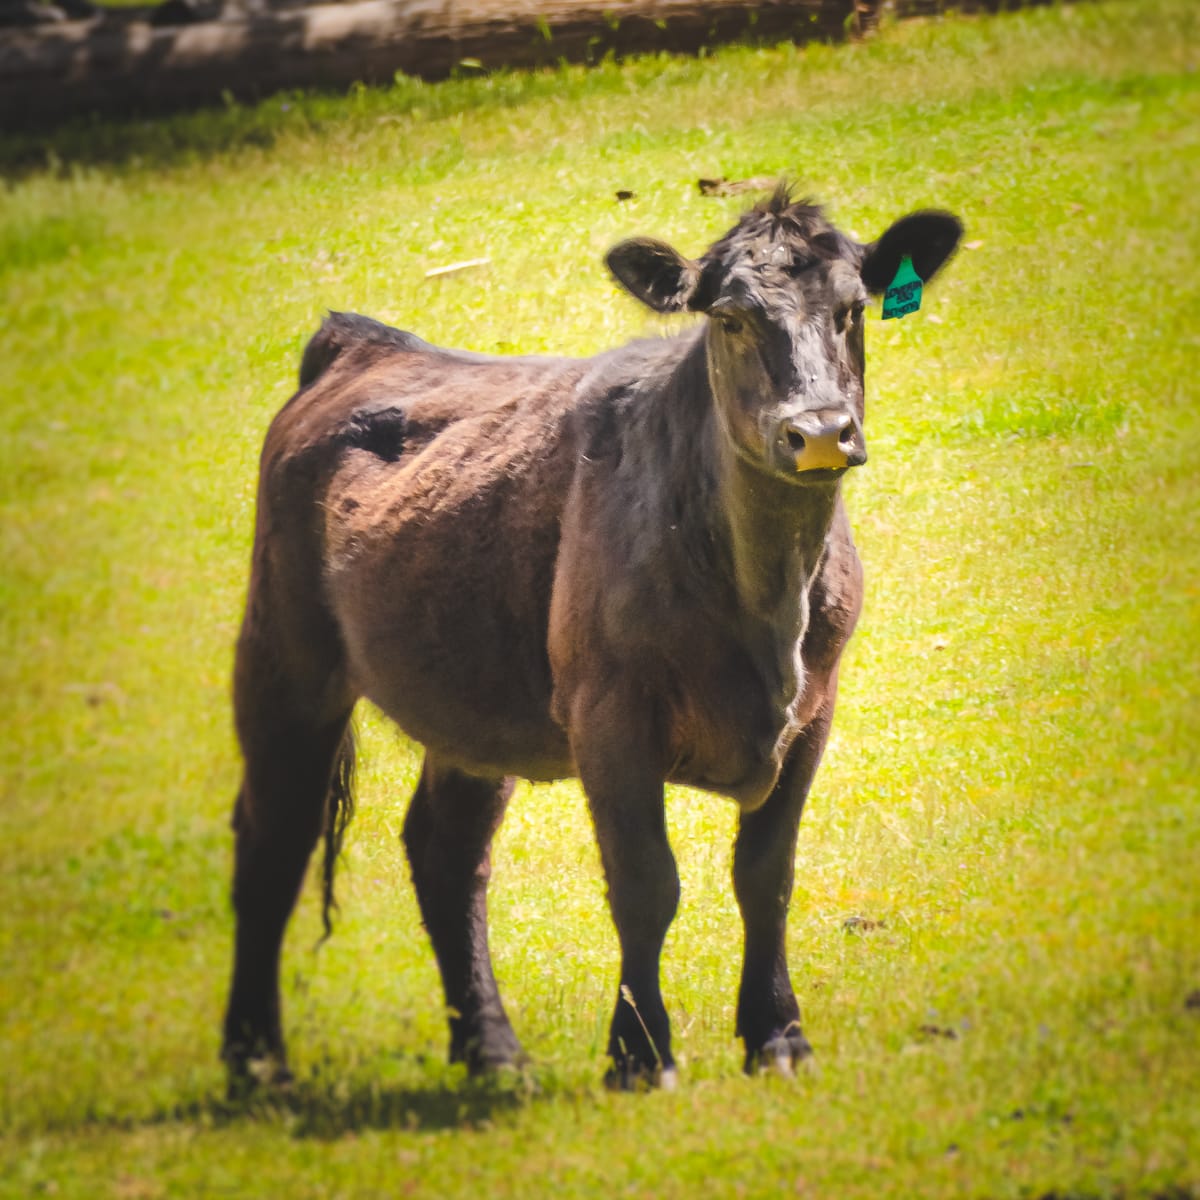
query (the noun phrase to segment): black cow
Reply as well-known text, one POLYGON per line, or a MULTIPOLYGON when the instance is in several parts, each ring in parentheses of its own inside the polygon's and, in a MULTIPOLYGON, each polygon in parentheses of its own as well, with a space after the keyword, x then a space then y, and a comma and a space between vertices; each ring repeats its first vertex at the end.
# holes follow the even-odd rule
POLYGON ((883 292, 906 257, 927 282, 955 249, 962 227, 953 215, 921 211, 897 221, 874 244, 860 246, 781 188, 694 262, 657 240, 628 240, 609 252, 608 267, 629 292, 659 313, 700 312, 708 318, 670 339, 643 341, 588 359, 490 357, 440 349, 363 317, 332 314, 307 347, 298 391, 273 421, 263 449, 251 581, 236 663, 235 708, 246 773, 235 805, 237 948, 223 1044, 232 1082, 287 1077, 278 992, 280 944, 312 851, 324 832, 327 914, 334 864, 350 808, 350 710, 366 695, 426 749, 423 771, 403 829, 417 897, 439 964, 450 1014, 450 1057, 479 1072, 523 1057, 494 981, 486 935, 490 844, 517 776, 537 780, 580 777, 594 822, 623 959, 610 1039, 611 1083, 675 1082, 669 1025, 659 988, 659 955, 680 891, 664 821, 664 783, 691 784, 732 798, 741 809, 732 876, 746 935, 736 1022, 748 1068, 791 1065, 809 1053, 785 960, 785 932, 799 819, 831 725, 839 659, 861 607, 861 570, 840 493, 843 474, 864 461, 864 312, 869 296, 883 292))

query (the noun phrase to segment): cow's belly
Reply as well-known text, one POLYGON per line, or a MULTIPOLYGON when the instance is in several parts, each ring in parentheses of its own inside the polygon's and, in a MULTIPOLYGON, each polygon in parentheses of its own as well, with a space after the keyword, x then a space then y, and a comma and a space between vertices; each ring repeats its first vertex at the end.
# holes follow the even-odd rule
POLYGON ((480 774, 552 779, 572 773, 566 735, 550 716, 550 669, 545 646, 550 583, 557 543, 556 521, 534 522, 498 488, 456 495, 449 486, 440 495, 427 488, 413 503, 399 486, 375 488, 371 504, 356 501, 368 489, 351 485, 331 492, 327 528, 326 590, 343 640, 351 686, 442 760, 480 774))
POLYGON ((548 690, 539 685, 537 669, 522 669, 514 654, 499 652, 497 647, 482 645, 465 629, 460 636, 431 636, 424 627, 430 614, 400 602, 393 607, 386 623, 365 628, 351 620, 343 623, 348 665, 353 689, 381 709, 412 739, 422 744, 440 760, 481 775, 516 775, 533 780, 557 779, 573 773, 566 735, 550 716, 548 690))
POLYGON ((441 762, 484 777, 516 776, 539 783, 569 777, 575 773, 565 735, 553 721, 527 709, 495 703, 496 697, 482 697, 445 687, 442 680, 415 679, 409 674, 373 679, 362 689, 364 696, 386 713, 410 738, 422 745, 441 762))

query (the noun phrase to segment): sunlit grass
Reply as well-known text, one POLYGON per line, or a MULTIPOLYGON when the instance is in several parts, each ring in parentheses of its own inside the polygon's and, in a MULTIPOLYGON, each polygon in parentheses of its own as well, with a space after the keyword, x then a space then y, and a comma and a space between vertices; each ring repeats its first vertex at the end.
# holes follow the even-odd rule
POLYGON ((0 1190, 16 1195, 360 1195, 401 1193, 518 1195, 1115 1196, 1198 1188, 1200 1014, 1184 1002, 1200 984, 1198 762, 1197 254, 1200 247, 1198 13, 1186 0, 1133 0, 987 18, 904 23, 859 46, 723 51, 704 61, 674 60, 272 101, 149 125, 76 127, 46 145, 0 142, 0 162, 26 164, 0 197, 0 632, 0 846, 0 1125, 5 1137, 0 1190), (790 1085, 741 1079, 733 1022, 740 930, 728 880, 732 808, 700 793, 672 792, 667 809, 685 892, 663 971, 685 1077, 676 1096, 608 1097, 598 1086, 617 955, 584 803, 575 784, 519 789, 497 847, 492 903, 496 965, 516 1027, 536 1060, 530 1077, 479 1090, 445 1065, 440 992, 397 838, 418 757, 375 713, 363 712, 361 794, 341 881, 342 920, 322 950, 316 887, 305 894, 287 947, 285 1004, 300 1088, 290 1105, 231 1115, 222 1103, 216 1040, 230 952, 228 813, 238 777, 227 698, 232 645, 244 593, 257 451, 269 417, 290 392, 303 342, 327 307, 365 311, 442 342, 491 351, 590 353, 648 329, 603 275, 601 255, 621 235, 650 232, 694 253, 727 227, 742 202, 700 197, 697 176, 790 174, 863 239, 907 209, 935 203, 964 215, 968 242, 916 319, 869 328, 868 465, 847 487, 870 590, 845 670, 835 734, 802 830, 789 956, 820 1070, 790 1085), (479 256, 490 265, 434 282, 428 268, 479 256))

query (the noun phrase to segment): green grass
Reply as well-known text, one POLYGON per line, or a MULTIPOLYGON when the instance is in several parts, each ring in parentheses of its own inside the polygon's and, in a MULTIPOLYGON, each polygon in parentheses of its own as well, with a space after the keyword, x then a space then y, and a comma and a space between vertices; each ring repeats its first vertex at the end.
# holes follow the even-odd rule
POLYGON ((0 144, 10 182, 0 197, 0 729, 0 1193, 16 1196, 705 1195, 860 1197, 1183 1196, 1200 1192, 1200 1013, 1184 1001, 1200 984, 1199 486, 1200 14, 1188 0, 1132 0, 995 17, 904 23, 859 46, 723 50, 702 61, 673 59, 276 100, 151 123, 84 125, 0 144), (676 1095, 609 1096, 598 1086, 617 958, 584 803, 574 784, 520 789, 498 843, 492 905, 494 957, 515 1024, 536 1061, 527 1079, 474 1087, 446 1065, 437 980, 397 838, 418 754, 374 713, 363 713, 361 796, 341 878, 342 921, 319 953, 319 890, 311 880, 287 944, 285 1004, 300 1088, 290 1104, 230 1113, 215 1052, 230 950, 228 814, 237 780, 227 685, 246 577, 256 457, 266 422, 290 392, 301 346, 326 308, 359 309, 449 344, 494 351, 590 353, 648 328, 603 275, 602 252, 622 235, 649 232, 695 254, 730 224, 740 202, 699 197, 698 175, 791 174, 864 239, 905 210, 935 203, 964 215, 968 244, 914 319, 869 328, 868 466, 847 485, 870 594, 846 668, 835 734, 802 830, 789 956, 820 1069, 793 1082, 743 1079, 732 1030, 739 929, 728 880, 732 806, 680 790, 668 802, 685 894, 663 971, 684 1071, 676 1095), (429 282, 427 268, 483 255, 490 266, 429 282), (881 923, 867 933, 844 931, 853 914, 881 923))

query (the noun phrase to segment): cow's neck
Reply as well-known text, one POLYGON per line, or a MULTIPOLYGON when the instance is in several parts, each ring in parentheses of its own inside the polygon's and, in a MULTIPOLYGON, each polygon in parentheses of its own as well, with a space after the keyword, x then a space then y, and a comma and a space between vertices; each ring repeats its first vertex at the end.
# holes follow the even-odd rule
POLYGON ((666 414, 669 427, 693 430, 692 450, 704 460, 692 464, 689 474, 706 481, 705 495, 692 498, 706 510, 698 523, 719 571, 729 579, 738 613, 776 628, 786 638, 793 622, 801 629, 806 618, 805 596, 821 557, 840 494, 840 484, 798 485, 747 459, 735 449, 717 411, 710 384, 704 337, 699 337, 679 364, 667 394, 680 409, 666 414))
POLYGON ((686 525, 691 547, 690 561, 731 589, 728 595, 738 617, 770 626, 785 638, 802 628, 806 615, 804 598, 820 559, 839 496, 840 485, 800 486, 748 461, 735 451, 717 413, 710 386, 704 337, 699 335, 674 369, 656 403, 640 407, 636 417, 656 427, 630 440, 631 456, 647 444, 666 456, 662 461, 639 461, 637 468, 642 487, 667 479, 675 508, 686 525))
POLYGON ((839 495, 840 485, 799 486, 770 474, 738 455, 724 439, 720 451, 721 510, 726 514, 728 551, 740 605, 745 613, 778 629, 785 638, 800 631, 807 617, 806 595, 822 554, 839 495))
POLYGON ((768 618, 794 604, 797 595, 806 591, 818 565, 838 498, 838 484, 804 488, 775 478, 728 449, 721 471, 722 508, 728 516, 728 539, 739 595, 749 612, 768 618))

